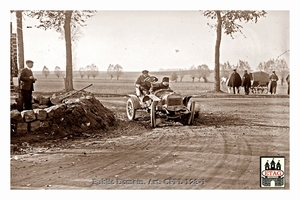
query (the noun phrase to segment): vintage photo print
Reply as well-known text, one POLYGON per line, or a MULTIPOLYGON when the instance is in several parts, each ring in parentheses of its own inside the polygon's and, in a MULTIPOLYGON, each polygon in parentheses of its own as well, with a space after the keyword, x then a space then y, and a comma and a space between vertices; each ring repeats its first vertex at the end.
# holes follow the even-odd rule
POLYGON ((236 194, 231 193, 232 198, 241 195, 238 191, 252 192, 259 191, 262 196, 269 191, 291 191, 294 187, 292 165, 296 153, 293 148, 297 129, 293 129, 295 107, 296 89, 290 89, 290 79, 296 80, 293 51, 295 43, 293 39, 294 15, 291 6, 244 6, 228 8, 223 1, 221 8, 202 6, 197 2, 193 7, 172 2, 173 6, 154 7, 148 3, 141 7, 121 7, 117 4, 102 7, 93 3, 89 6, 76 7, 70 4, 59 6, 9 6, 9 16, 5 21, 5 30, 10 30, 5 53, 9 52, 10 82, 10 119, 6 142, 9 158, 8 187, 10 191, 39 190, 122 191, 183 191, 185 196, 191 191, 223 192, 238 190, 236 194))

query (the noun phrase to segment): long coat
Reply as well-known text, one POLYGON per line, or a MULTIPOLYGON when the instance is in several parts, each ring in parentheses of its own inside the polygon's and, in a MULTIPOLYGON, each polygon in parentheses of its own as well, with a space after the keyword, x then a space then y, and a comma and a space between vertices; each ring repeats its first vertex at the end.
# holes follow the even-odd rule
POLYGON ((247 73, 245 73, 242 78, 242 86, 245 87, 250 87, 251 85, 251 78, 249 74, 247 73))
POLYGON ((239 74, 234 72, 235 73, 232 73, 230 77, 228 82, 228 86, 233 87, 240 87, 241 85, 241 78, 239 74))

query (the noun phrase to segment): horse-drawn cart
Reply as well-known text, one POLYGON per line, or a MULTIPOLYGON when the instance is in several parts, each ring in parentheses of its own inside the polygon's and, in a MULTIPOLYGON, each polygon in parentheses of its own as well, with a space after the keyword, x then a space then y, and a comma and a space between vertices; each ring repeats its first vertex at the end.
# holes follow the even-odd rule
POLYGON ((251 86, 250 91, 255 94, 267 94, 268 92, 269 79, 269 75, 265 72, 260 71, 256 72, 250 73, 251 79, 251 86))

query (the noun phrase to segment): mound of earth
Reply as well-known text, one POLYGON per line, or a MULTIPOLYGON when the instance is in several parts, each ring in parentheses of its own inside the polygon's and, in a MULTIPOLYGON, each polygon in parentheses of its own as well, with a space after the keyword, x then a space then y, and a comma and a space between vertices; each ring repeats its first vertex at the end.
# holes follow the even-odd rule
POLYGON ((93 95, 83 95, 79 98, 75 98, 65 101, 65 103, 59 105, 55 105, 55 111, 53 115, 53 128, 57 131, 67 133, 75 133, 92 132, 96 130, 104 130, 115 125, 115 120, 114 113, 110 110, 102 105, 100 101, 96 99, 93 95))
MULTIPOLYGON (((15 123, 15 127, 18 127, 18 123, 20 123, 24 125, 28 124, 27 134, 31 133, 36 134, 43 133, 41 134, 59 135, 63 136, 73 134, 92 133, 96 131, 102 131, 107 129, 116 125, 116 120, 112 111, 107 108, 103 106, 101 102, 95 98, 93 94, 86 92, 82 91, 74 97, 66 99, 63 102, 56 105, 52 105, 44 107, 40 107, 31 111, 24 111, 17 113, 15 113, 19 111, 14 110, 14 118, 19 117, 17 122, 15 123), (47 117, 41 117, 41 113, 47 115, 47 117), (27 120, 29 115, 32 120, 27 120)), ((11 131, 18 133, 18 129, 11 131)), ((38 99, 48 99, 43 97, 38 99)), ((14 119, 10 119, 13 123, 14 119)))

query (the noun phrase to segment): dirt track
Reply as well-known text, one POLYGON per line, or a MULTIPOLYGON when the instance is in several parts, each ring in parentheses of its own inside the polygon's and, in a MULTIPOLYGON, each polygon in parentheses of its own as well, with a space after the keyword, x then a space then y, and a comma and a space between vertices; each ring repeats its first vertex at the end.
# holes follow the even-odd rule
POLYGON ((64 138, 53 142, 45 141, 40 144, 30 144, 31 153, 20 155, 11 155, 11 189, 260 189, 260 156, 285 156, 285 167, 286 185, 284 189, 289 189, 290 164, 289 131, 289 98, 208 98, 198 99, 197 105, 201 108, 201 113, 194 126, 168 126, 156 128, 152 130, 149 126, 149 118, 144 112, 138 120, 132 122, 126 121, 124 108, 126 98, 102 98, 102 103, 115 112, 120 121, 120 125, 117 129, 107 133, 104 137, 88 135, 83 138, 64 138))

